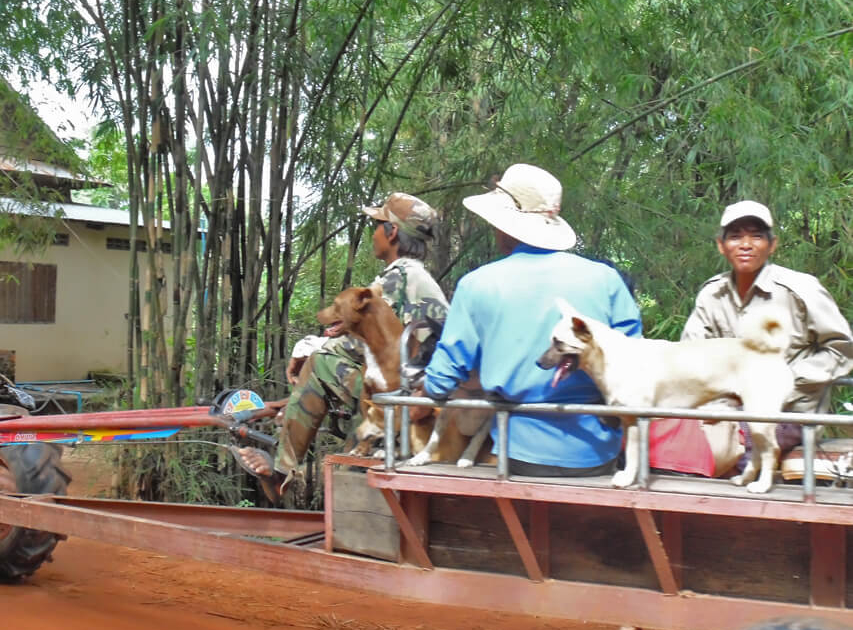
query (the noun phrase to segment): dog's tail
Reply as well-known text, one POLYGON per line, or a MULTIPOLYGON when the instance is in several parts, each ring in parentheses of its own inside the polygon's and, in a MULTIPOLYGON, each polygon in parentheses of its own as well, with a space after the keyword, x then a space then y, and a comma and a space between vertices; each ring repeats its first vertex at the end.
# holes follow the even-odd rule
POLYGON ((749 312, 744 317, 739 328, 739 335, 745 345, 756 351, 766 353, 784 353, 790 344, 791 330, 790 320, 787 314, 780 309, 767 307, 749 312))

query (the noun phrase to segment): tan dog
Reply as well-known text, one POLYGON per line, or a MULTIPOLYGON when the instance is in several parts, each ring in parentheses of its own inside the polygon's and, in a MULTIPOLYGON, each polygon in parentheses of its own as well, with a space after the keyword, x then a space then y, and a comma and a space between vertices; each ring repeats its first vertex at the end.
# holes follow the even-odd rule
MULTIPOLYGON (((753 413, 778 413, 793 387, 793 376, 783 357, 790 338, 788 317, 782 312, 768 308, 750 314, 743 320, 739 338, 720 338, 674 342, 628 337, 602 323, 581 314, 563 300, 557 302, 564 318, 553 329, 551 346, 536 363, 543 369, 558 367, 553 380, 554 384, 575 369, 584 370, 596 384, 609 405, 641 407, 694 408, 719 398, 738 398, 746 411, 753 413)), ((736 485, 748 484, 747 491, 761 494, 770 490, 779 457, 779 449, 775 435, 775 424, 749 422, 753 445, 752 456, 743 474, 732 479, 736 485)), ((621 417, 627 433, 625 450, 627 466, 613 476, 613 486, 626 487, 636 482, 639 458, 639 440, 635 417, 621 417)))
MULTIPOLYGON (((319 322, 329 327, 334 334, 349 333, 365 342, 365 366, 363 374, 363 387, 360 399, 361 416, 366 419, 372 415, 377 416, 379 426, 383 426, 382 411, 369 401, 374 393, 393 391, 400 387, 399 341, 403 330, 403 325, 381 296, 381 288, 377 286, 371 288, 351 287, 338 294, 331 305, 317 313, 319 322)), ((369 455, 373 445, 383 435, 377 434, 358 437, 359 443, 353 450, 353 454, 369 455)))
MULTIPOLYGON (((481 449, 490 431, 490 419, 494 415, 492 411, 443 408, 436 418, 433 429, 428 441, 420 450, 413 448, 416 453, 405 465, 418 466, 434 461, 456 461, 459 468, 466 468, 473 466, 475 462, 490 458, 481 449)), ((477 374, 473 374, 471 378, 453 392, 450 399, 462 399, 483 398, 483 394, 477 374)))
MULTIPOLYGON (((365 360, 364 385, 360 402, 363 420, 356 430, 357 445, 352 449, 351 454, 366 456, 371 454, 376 443, 384 437, 384 417, 382 409, 373 404, 370 400, 374 393, 393 391, 400 388, 400 354, 399 345, 404 326, 381 296, 381 288, 375 286, 370 288, 352 287, 341 292, 329 307, 320 311, 317 316, 320 322, 331 327, 337 333, 349 333, 365 342, 365 360)), ((459 427, 470 430, 472 412, 465 412, 467 420, 461 420, 459 410, 444 409, 439 415, 434 408, 425 413, 419 408, 412 408, 411 447, 419 455, 429 447, 429 456, 423 461, 455 461, 463 453, 473 452, 470 465, 474 462, 487 433, 487 428, 470 449, 465 451, 475 430, 466 435, 459 427), (439 423, 445 429, 437 440, 431 440, 439 423)), ((400 414, 395 414, 398 432, 400 414)), ((479 418, 474 429, 479 428, 483 421, 479 418)))

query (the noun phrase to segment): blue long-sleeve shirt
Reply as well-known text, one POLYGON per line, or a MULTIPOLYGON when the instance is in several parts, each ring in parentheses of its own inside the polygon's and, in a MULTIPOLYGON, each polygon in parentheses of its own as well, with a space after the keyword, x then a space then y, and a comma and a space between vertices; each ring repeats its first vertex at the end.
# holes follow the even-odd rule
MULTIPOLYGON (((429 396, 445 397, 474 370, 478 370, 483 389, 515 402, 600 403, 601 395, 589 377, 580 370, 551 388, 554 370, 541 370, 535 362, 549 346, 553 328, 560 317, 554 298, 563 297, 583 314, 597 319, 630 336, 642 336, 639 310, 618 272, 610 267, 567 252, 544 250, 520 244, 509 256, 474 270, 459 281, 440 340, 426 371, 425 390, 429 396)), ((606 427, 593 415, 516 414, 510 416, 509 454, 511 458, 533 463, 575 468, 598 466, 615 458, 621 447, 622 430, 606 427)))

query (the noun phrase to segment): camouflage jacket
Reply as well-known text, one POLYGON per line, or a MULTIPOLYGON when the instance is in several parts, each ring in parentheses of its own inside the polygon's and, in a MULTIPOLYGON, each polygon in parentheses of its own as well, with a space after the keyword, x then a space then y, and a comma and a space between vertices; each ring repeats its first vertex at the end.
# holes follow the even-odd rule
MULTIPOLYGON (((414 320, 428 317, 434 320, 444 322, 449 304, 441 288, 425 268, 422 261, 411 258, 399 258, 386 267, 374 280, 373 285, 378 285, 382 288, 383 298, 392 308, 404 326, 414 320)), ((343 335, 327 339, 322 346, 322 351, 342 354, 359 363, 363 363, 362 341, 349 335, 343 335)))

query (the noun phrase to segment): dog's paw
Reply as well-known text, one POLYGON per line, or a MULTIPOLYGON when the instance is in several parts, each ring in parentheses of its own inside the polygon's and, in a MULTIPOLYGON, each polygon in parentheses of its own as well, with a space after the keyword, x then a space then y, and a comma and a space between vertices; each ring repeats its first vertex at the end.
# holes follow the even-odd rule
POLYGON ((739 486, 743 486, 746 482, 743 475, 741 475, 743 474, 732 477, 731 478, 731 482, 735 485, 739 486))
POLYGON ((431 458, 429 452, 421 451, 406 462, 405 466, 421 466, 429 463, 431 458))
POLYGON ((760 494, 761 493, 767 493, 772 487, 772 482, 769 483, 758 480, 750 483, 746 485, 747 492, 760 494))
POLYGON ((474 466, 474 461, 470 459, 466 458, 460 458, 457 462, 457 467, 462 468, 470 468, 474 466))
POLYGON ((386 455, 386 453, 384 449, 378 449, 373 453, 372 457, 378 459, 384 459, 386 455))
POLYGON ((627 488, 635 482, 635 476, 628 471, 624 470, 621 470, 615 473, 610 483, 615 487, 623 488, 627 488))

